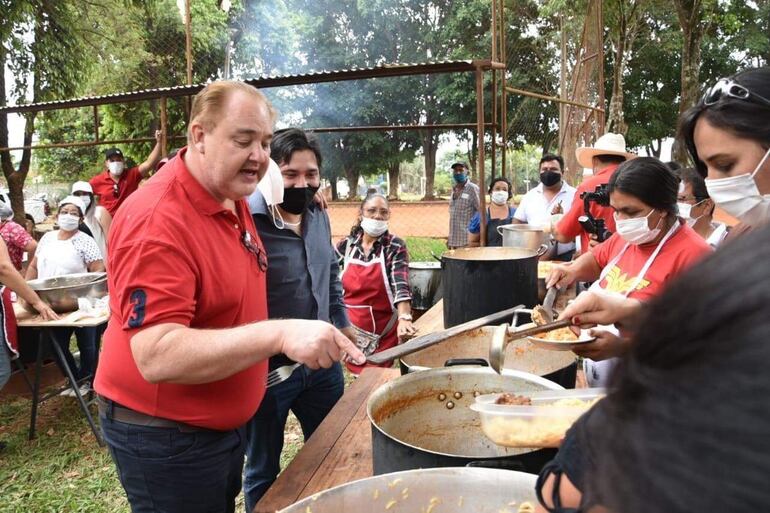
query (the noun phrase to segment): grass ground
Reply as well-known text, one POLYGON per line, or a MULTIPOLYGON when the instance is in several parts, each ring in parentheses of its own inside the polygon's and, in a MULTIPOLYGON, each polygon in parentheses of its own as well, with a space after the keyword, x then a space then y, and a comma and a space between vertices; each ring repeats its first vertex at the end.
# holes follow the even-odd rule
POLYGON ((423 237, 406 237, 405 240, 409 253, 410 261, 416 262, 429 261, 434 261, 432 254, 439 256, 447 250, 445 239, 438 239, 423 237))

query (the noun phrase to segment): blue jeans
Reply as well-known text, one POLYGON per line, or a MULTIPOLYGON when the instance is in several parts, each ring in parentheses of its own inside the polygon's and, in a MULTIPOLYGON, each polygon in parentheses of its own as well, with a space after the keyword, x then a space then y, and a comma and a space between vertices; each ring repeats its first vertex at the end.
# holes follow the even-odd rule
POLYGON ((235 509, 235 499, 240 491, 245 443, 244 427, 226 432, 204 430, 192 432, 183 432, 178 429, 140 426, 124 423, 100 416, 102 430, 133 513, 233 513, 235 509))
POLYGON ((247 513, 251 513, 255 505, 275 480, 280 471, 280 457, 283 446, 284 432, 289 409, 293 412, 300 422, 305 440, 309 438, 343 394, 344 384, 341 365, 337 362, 330 369, 312 370, 303 365, 296 369, 290 378, 268 389, 259 409, 246 426, 247 434, 247 460, 245 468, 243 488, 247 513))
POLYGON ((101 336, 103 331, 101 327, 85 327, 77 328, 65 327, 63 328, 52 328, 53 335, 59 345, 62 349, 67 363, 77 380, 94 375, 97 366, 101 336), (78 369, 73 356, 69 349, 69 341, 74 330, 78 348, 80 352, 80 366, 78 369))

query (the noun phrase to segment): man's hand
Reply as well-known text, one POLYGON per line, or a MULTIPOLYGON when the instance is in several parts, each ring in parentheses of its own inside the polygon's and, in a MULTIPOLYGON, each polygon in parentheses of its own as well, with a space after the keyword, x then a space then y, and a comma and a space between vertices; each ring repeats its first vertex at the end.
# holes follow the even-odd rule
POLYGON ((291 320, 281 321, 282 334, 280 342, 279 351, 295 361, 304 364, 312 369, 325 368, 331 367, 333 363, 342 360, 345 354, 351 362, 362 366, 366 361, 365 356, 352 341, 332 325, 322 321, 302 320, 291 320))
POLYGON ((163 132, 162 130, 156 130, 154 134, 154 136, 157 142, 159 143, 161 140, 163 132))
POLYGON ((550 215, 554 215, 563 214, 564 212, 562 204, 562 203, 561 199, 553 208, 550 215))
POLYGON ((585 329, 599 325, 607 325, 614 324, 621 326, 633 320, 641 311, 642 307, 640 301, 619 296, 588 291, 580 294, 574 301, 569 304, 559 316, 559 320, 564 319, 571 319, 575 325, 585 329))
POLYGON ((579 356, 597 361, 601 361, 609 358, 622 356, 627 352, 630 346, 630 340, 620 337, 608 331, 599 329, 595 329, 590 331, 591 336, 596 337, 595 341, 590 343, 572 346, 572 351, 579 356))

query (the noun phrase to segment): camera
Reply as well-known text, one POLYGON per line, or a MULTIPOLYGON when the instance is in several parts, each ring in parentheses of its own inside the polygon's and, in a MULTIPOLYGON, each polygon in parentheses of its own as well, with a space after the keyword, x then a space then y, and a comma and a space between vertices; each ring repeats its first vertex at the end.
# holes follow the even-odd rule
POLYGON ((611 236, 611 233, 606 227, 604 219, 594 217, 590 211, 591 203, 595 203, 600 206, 608 208, 610 204, 608 188, 608 184, 602 184, 597 186, 593 192, 583 192, 580 196, 584 204, 584 215, 578 218, 579 223, 587 233, 596 235, 598 242, 602 242, 611 236))

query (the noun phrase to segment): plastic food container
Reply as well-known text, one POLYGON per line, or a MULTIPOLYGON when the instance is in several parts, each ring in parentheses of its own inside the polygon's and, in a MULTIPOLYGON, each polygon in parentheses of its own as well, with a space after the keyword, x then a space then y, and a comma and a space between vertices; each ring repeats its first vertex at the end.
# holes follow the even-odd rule
POLYGON ((567 431, 577 419, 606 394, 605 389, 583 389, 522 393, 532 399, 532 405, 516 405, 494 404, 500 394, 488 394, 477 397, 476 402, 469 407, 480 414, 482 431, 495 444, 508 447, 523 448, 558 447, 567 431))

